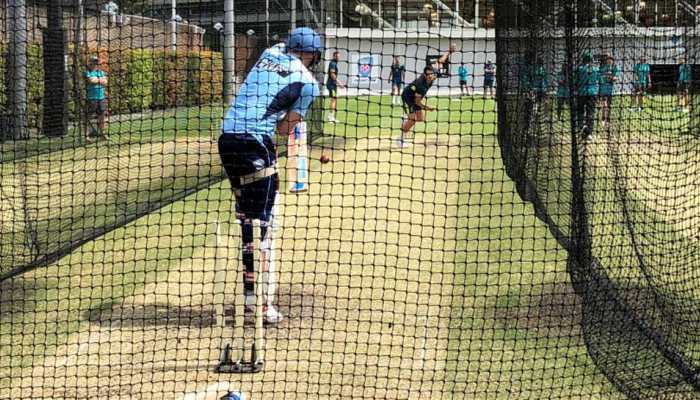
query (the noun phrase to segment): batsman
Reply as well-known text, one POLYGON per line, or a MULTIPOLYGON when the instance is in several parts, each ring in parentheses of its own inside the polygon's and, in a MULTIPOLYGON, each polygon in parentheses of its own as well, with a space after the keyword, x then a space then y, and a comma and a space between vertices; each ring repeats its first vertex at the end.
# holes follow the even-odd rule
POLYGON ((274 137, 276 132, 283 136, 294 134, 295 128, 301 124, 312 103, 320 94, 319 84, 308 70, 321 60, 322 42, 320 35, 310 28, 300 27, 292 31, 287 42, 276 45, 264 51, 245 79, 234 102, 226 112, 218 145, 221 160, 230 181, 235 200, 236 217, 240 222, 242 230, 242 259, 246 310, 254 310, 256 302, 255 293, 263 293, 254 289, 256 280, 254 226, 260 225, 260 263, 258 273, 262 273, 265 280, 263 315, 267 324, 278 324, 284 317, 273 305, 277 280, 275 275, 272 230, 276 226, 274 221, 279 184, 276 147, 274 137))

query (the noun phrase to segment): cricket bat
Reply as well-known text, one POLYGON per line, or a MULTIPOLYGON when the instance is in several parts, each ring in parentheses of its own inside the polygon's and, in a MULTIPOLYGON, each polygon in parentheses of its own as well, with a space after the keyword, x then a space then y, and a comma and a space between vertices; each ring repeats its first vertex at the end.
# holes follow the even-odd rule
POLYGON ((287 151, 288 155, 287 162, 287 180, 289 187, 289 191, 294 193, 299 192, 304 192, 308 190, 308 158, 307 131, 305 122, 299 122, 294 129, 294 134, 288 136, 288 140, 287 151))

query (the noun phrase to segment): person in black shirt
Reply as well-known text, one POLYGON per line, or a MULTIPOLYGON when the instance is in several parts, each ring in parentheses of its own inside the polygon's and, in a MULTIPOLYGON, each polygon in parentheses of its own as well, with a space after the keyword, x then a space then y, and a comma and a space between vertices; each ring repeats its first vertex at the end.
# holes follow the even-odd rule
MULTIPOLYGON (((425 98, 429 90, 437 77, 434 66, 429 65, 424 68, 422 76, 421 75, 404 89, 401 96, 405 113, 407 114, 402 119, 401 133, 397 141, 398 146, 402 148, 408 146, 405 142, 405 138, 412 130, 416 122, 423 121, 425 118, 423 110, 429 111, 437 109, 429 106, 425 102, 425 98)), ((448 61, 450 54, 456 50, 455 45, 450 45, 449 50, 439 58, 434 65, 442 66, 448 61)))
POLYGON ((390 75, 390 79, 392 87, 392 104, 400 104, 400 99, 401 91, 403 87, 405 75, 405 67, 400 62, 400 58, 398 57, 394 57, 394 61, 391 67, 390 75))

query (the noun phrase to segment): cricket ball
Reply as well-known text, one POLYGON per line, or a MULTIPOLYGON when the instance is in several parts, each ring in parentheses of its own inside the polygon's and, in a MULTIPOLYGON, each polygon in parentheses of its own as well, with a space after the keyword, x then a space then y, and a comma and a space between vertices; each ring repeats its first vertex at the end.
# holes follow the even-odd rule
POLYGON ((321 155, 320 160, 320 161, 322 164, 326 164, 326 163, 330 162, 330 158, 329 157, 325 155, 321 155))

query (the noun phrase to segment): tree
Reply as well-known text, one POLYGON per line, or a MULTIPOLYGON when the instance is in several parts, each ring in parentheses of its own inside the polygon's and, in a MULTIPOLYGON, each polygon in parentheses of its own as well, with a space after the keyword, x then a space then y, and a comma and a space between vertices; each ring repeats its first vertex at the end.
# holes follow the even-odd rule
POLYGON ((62 8, 60 2, 50 2, 47 7, 47 28, 43 31, 44 92, 43 115, 43 132, 45 136, 65 136, 67 124, 66 79, 66 68, 65 64, 66 48, 65 32, 62 23, 62 8))

